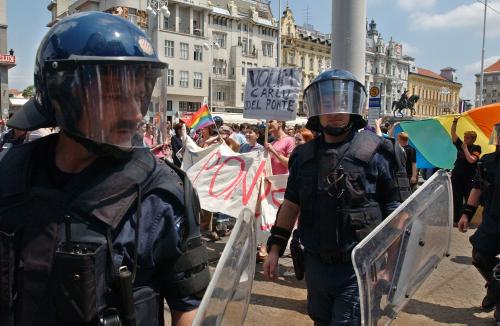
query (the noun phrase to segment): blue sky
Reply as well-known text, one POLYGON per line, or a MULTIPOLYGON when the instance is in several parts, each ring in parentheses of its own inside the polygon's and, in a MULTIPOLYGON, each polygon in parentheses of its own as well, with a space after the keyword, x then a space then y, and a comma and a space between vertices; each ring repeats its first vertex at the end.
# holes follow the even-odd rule
MULTIPOLYGON (((377 27, 386 41, 392 36, 395 41, 403 43, 403 52, 415 58, 417 66, 429 69, 439 73, 440 69, 447 66, 456 68, 459 80, 464 86, 461 94, 466 98, 472 99, 474 95, 474 74, 480 71, 483 13, 484 5, 475 0, 367 0, 367 19, 375 19, 377 27)), ((9 70, 9 83, 11 88, 21 89, 33 83, 33 73, 34 59, 39 42, 48 29, 44 26, 52 19, 47 8, 49 0, 7 0, 8 24, 8 48, 14 48, 18 66, 9 70)), ((331 32, 331 0, 288 0, 289 4, 299 24, 305 23, 309 6, 309 23, 314 25, 316 29, 327 33, 331 32)), ((500 59, 500 0, 489 0, 487 4, 498 12, 488 9, 487 24, 487 34, 485 52, 486 66, 500 59)), ((272 0, 274 15, 278 13, 278 0, 272 0)), ((286 6, 287 0, 282 0, 282 7, 286 6)))

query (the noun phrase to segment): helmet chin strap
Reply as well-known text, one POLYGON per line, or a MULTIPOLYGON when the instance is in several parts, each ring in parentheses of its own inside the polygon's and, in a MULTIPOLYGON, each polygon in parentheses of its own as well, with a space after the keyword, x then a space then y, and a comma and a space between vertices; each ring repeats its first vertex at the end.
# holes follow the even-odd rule
POLYGON ((321 124, 321 128, 323 132, 331 136, 340 136, 352 130, 353 124, 353 122, 349 122, 348 124, 342 127, 333 127, 328 125, 326 126, 322 126, 321 124))
POLYGON ((95 154, 100 157, 108 157, 118 159, 125 159, 130 157, 133 153, 133 149, 127 150, 122 149, 114 145, 98 143, 96 142, 75 134, 67 131, 64 131, 65 134, 72 139, 77 142, 81 145, 88 151, 95 154))

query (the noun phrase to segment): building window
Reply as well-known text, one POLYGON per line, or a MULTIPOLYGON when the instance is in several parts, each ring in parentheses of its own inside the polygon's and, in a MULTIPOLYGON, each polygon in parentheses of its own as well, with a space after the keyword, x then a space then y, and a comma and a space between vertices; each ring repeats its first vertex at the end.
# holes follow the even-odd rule
POLYGON ((305 58, 303 55, 301 58, 301 66, 304 70, 305 68, 305 58))
POLYGON ((171 100, 168 100, 167 102, 166 111, 172 111, 173 109, 173 104, 171 100))
POLYGON ((242 53, 244 54, 248 54, 249 48, 249 42, 248 38, 244 37, 244 38, 239 37, 238 39, 238 43, 241 47, 242 45, 242 53))
POLYGON ((228 25, 228 20, 227 18, 219 17, 215 16, 217 17, 213 17, 212 21, 213 25, 225 26, 226 28, 228 25))
POLYGON ((198 45, 195 45, 194 48, 194 60, 197 61, 203 61, 203 47, 198 45))
POLYGON ((137 11, 137 9, 133 8, 128 8, 128 10, 127 19, 131 22, 135 24, 137 24, 138 20, 137 11))
POLYGON ((163 22, 163 29, 173 31, 175 31, 175 18, 172 18, 172 19, 164 17, 163 22))
POLYGON ((242 62, 242 74, 244 77, 245 73, 245 62, 242 62))
POLYGON ((174 86, 174 70, 172 69, 167 69, 167 86, 174 86))
POLYGON ((168 57, 174 57, 174 41, 165 40, 164 47, 165 56, 168 57))
POLYGON ((181 87, 186 88, 188 87, 189 79, 189 72, 187 71, 180 71, 180 81, 179 86, 181 87))
POLYGON ((195 72, 194 75, 194 84, 193 84, 195 89, 201 89, 202 87, 202 80, 203 76, 202 73, 195 72))
POLYGON ((199 102, 190 102, 180 101, 179 104, 179 111, 188 112, 195 112, 201 107, 201 103, 199 102))
POLYGON ((310 65, 309 68, 310 70, 314 70, 314 59, 312 58, 311 57, 309 61, 310 65))
POLYGON ((273 50, 274 44, 269 42, 262 42, 262 45, 263 55, 268 57, 272 57, 273 55, 273 50))
POLYGON ((189 59, 189 44, 185 43, 180 43, 180 58, 185 60, 189 59))
POLYGON ((224 101, 225 99, 225 94, 224 90, 218 90, 216 93, 216 100, 219 101, 224 101))
POLYGON ((227 64, 226 60, 222 59, 214 59, 213 62, 213 73, 217 75, 226 75, 227 71, 227 64))
POLYGON ((227 36, 225 33, 221 33, 213 32, 213 38, 216 43, 222 48, 226 48, 226 42, 227 36))

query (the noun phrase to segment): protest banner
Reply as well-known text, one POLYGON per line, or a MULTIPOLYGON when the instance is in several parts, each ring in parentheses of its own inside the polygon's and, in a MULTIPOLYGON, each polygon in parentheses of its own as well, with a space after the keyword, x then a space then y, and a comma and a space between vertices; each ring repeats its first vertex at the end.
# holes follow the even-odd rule
POLYGON ((302 76, 300 68, 272 67, 264 68, 252 68, 248 70, 244 102, 243 118, 288 121, 295 120, 297 111, 299 94, 301 87, 302 76))
POLYGON ((226 144, 221 144, 191 166, 186 172, 198 193, 202 208, 208 211, 223 213, 235 217, 239 216, 242 209, 246 207, 255 212, 261 185, 265 172, 266 163, 263 152, 252 152, 243 154, 235 153, 226 144))
POLYGON ((206 148, 202 148, 197 145, 191 138, 185 135, 183 141, 182 157, 182 161, 181 170, 188 171, 193 165, 213 151, 218 148, 221 144, 215 144, 210 146, 206 148))
POLYGON ((201 148, 195 144, 188 136, 184 141, 185 152, 182 168, 187 174, 199 195, 201 206, 204 210, 223 213, 237 218, 245 206, 255 214, 257 229, 257 237, 259 242, 265 242, 269 235, 270 229, 274 224, 278 209, 284 198, 288 175, 278 175, 268 176, 269 168, 263 152, 252 152, 241 154, 233 152, 227 145, 223 144, 214 145, 208 148, 201 148))
POLYGON ((269 231, 274 224, 279 206, 283 203, 288 176, 286 173, 281 175, 276 175, 265 177, 264 181, 261 186, 261 193, 259 197, 259 203, 256 215, 257 217, 261 217, 261 222, 259 226, 262 231, 269 231))

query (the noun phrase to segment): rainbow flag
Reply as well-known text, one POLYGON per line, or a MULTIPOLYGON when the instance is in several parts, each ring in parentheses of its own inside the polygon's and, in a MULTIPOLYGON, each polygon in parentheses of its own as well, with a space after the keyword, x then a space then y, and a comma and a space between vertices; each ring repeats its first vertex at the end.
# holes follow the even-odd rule
POLYGON ((209 111, 208 104, 204 103, 197 112, 195 112, 189 121, 186 121, 186 125, 190 128, 195 130, 195 131, 208 126, 215 124, 209 111))
MULTIPOLYGON (((399 132, 404 131, 408 133, 411 145, 417 150, 417 167, 422 168, 435 167, 451 169, 456 159, 456 155, 457 151, 451 140, 451 126, 454 116, 450 115, 446 115, 424 120, 412 121, 404 121, 396 128, 394 136, 396 137, 399 132)), ((463 133, 470 130, 477 132, 477 139, 475 144, 480 145, 482 149, 482 154, 490 153, 495 150, 495 146, 489 145, 489 138, 495 123, 500 123, 500 104, 496 103, 476 108, 462 113, 457 125, 457 134, 463 142, 463 133)))

